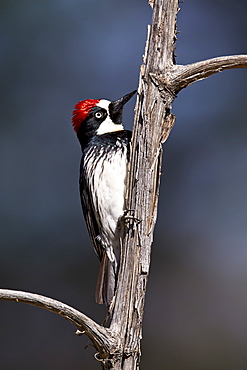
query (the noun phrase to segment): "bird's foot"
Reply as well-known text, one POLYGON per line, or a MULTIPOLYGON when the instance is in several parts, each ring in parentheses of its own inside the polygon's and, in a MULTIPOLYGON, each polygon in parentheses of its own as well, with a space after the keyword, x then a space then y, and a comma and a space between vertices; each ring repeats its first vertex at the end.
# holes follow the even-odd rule
POLYGON ((134 216, 134 210, 128 209, 126 211, 125 209, 122 217, 123 224, 124 223, 126 225, 130 223, 132 220, 135 224, 139 225, 137 224, 141 223, 141 220, 140 219, 134 216))

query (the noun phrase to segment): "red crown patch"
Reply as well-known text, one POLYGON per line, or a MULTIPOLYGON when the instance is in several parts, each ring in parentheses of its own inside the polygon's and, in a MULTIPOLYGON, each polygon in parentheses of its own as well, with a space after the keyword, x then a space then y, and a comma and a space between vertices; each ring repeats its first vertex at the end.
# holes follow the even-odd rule
POLYGON ((89 113, 92 108, 97 105, 100 101, 101 100, 89 99, 85 99, 87 100, 79 101, 75 106, 73 112, 72 121, 72 125, 76 133, 78 131, 80 127, 82 122, 85 120, 89 113))

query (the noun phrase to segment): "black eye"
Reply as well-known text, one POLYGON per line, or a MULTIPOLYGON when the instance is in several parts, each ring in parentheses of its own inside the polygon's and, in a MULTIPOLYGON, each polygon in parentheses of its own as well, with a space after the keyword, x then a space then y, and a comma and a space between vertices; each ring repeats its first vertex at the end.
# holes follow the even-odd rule
POLYGON ((96 112, 95 115, 96 120, 97 119, 101 119, 103 117, 103 113, 101 112, 96 112))

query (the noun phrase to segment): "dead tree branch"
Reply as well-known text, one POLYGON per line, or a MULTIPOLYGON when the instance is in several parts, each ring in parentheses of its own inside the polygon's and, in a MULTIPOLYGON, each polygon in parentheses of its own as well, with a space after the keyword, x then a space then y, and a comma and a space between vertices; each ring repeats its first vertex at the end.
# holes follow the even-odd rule
POLYGON ((148 33, 142 67, 141 66, 133 132, 130 167, 129 166, 126 202, 130 215, 123 242, 116 295, 109 329, 103 327, 75 309, 55 300, 30 293, 5 290, 0 290, 0 299, 11 300, 35 305, 47 309, 64 317, 75 324, 78 329, 86 334, 93 342, 98 352, 97 358, 101 363, 103 369, 128 370, 134 370, 139 369, 140 355, 140 343, 142 335, 142 325, 145 296, 149 270, 152 241, 154 228, 156 221, 162 159, 162 144, 167 139, 175 121, 175 117, 171 112, 172 104, 178 92, 194 82, 226 69, 247 67, 247 55, 220 57, 186 65, 175 65, 174 48, 176 37, 176 22, 179 0, 150 0, 149 2, 153 9, 152 25, 148 29, 148 33))
POLYGON ((103 354, 107 354, 115 351, 118 346, 118 336, 112 334, 109 329, 105 328, 93 321, 93 320, 74 308, 63 303, 59 301, 37 294, 26 292, 4 289, 0 289, 0 299, 14 301, 22 303, 26 303, 32 305, 43 308, 59 315, 63 317, 71 322, 77 326, 78 330, 77 334, 81 334, 84 333, 91 339, 97 350, 103 354))
POLYGON ((205 60, 190 64, 184 65, 174 65, 164 77, 162 74, 158 76, 155 74, 150 74, 151 77, 156 84, 161 87, 165 87, 170 89, 170 91, 176 94, 182 89, 193 83, 206 78, 212 75, 227 69, 243 68, 247 68, 247 55, 234 55, 230 56, 224 56, 205 60))

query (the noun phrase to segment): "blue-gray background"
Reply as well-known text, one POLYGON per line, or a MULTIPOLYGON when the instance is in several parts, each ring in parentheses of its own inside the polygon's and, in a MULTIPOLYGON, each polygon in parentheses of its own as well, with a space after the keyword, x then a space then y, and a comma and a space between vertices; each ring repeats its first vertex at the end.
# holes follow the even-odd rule
MULTIPOLYGON (((70 123, 72 107, 79 99, 98 98, 116 99, 137 87, 139 67, 146 37, 147 24, 151 23, 151 9, 145 0, 70 0, 31 1, 27 0, 1 0, 0 5, 0 69, 1 73, 0 100, 0 283, 1 287, 36 292, 61 300, 79 309, 99 322, 104 318, 105 308, 94 303, 94 291, 99 262, 93 252, 81 214, 78 191, 78 173, 80 149, 70 123)), ((227 71, 195 84, 182 91, 174 104, 173 112, 177 117, 176 124, 165 147, 160 202, 144 318, 142 369, 190 370, 205 369, 247 369, 247 131, 246 92, 247 73, 244 69, 227 71)), ((99 365, 93 359, 94 350, 90 347, 84 351, 88 338, 74 335, 75 327, 57 315, 25 305, 1 301, 0 306, 0 348, 1 368, 9 370, 20 369, 99 369, 99 365)), ((221 55, 246 53, 247 5, 245 0, 230 1, 214 0, 202 1, 188 0, 182 4, 178 19, 177 62, 182 64, 221 55)), ((132 127, 134 100, 126 106, 124 121, 127 127, 132 127)))

